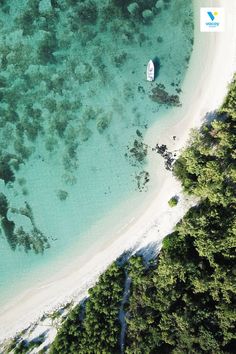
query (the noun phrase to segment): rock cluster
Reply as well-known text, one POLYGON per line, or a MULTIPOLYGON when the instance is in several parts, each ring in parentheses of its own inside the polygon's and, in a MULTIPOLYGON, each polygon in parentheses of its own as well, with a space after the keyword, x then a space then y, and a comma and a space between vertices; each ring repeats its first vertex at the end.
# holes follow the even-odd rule
POLYGON ((172 170, 173 164, 175 161, 176 154, 169 151, 168 150, 167 146, 164 144, 160 145, 157 143, 155 147, 156 148, 152 148, 152 151, 154 151, 163 157, 165 162, 165 166, 166 170, 172 170))

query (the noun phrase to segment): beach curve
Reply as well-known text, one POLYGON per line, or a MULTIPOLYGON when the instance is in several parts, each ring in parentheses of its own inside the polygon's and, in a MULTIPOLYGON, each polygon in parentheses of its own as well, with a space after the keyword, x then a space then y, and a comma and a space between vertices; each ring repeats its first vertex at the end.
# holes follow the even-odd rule
MULTIPOLYGON (((83 263, 84 265, 80 268, 81 262, 73 262, 68 268, 40 287, 31 289, 26 292, 2 309, 0 316, 0 338, 9 337, 35 320, 43 313, 73 298, 77 301, 86 296, 88 287, 92 286, 101 272, 117 257, 129 248, 140 247, 151 242, 159 242, 159 247, 164 236, 171 231, 174 225, 182 217, 189 205, 182 197, 179 204, 175 209, 170 209, 167 203, 171 196, 181 193, 181 185, 168 173, 163 170, 163 184, 146 211, 137 219, 130 221, 126 228, 116 235, 116 240, 102 250, 93 250, 94 256, 90 254, 91 260, 83 263)), ((215 110, 222 102, 227 92, 227 87, 231 80, 236 67, 236 42, 232 37, 236 32, 236 24, 226 17, 226 29, 224 33, 199 34, 199 21, 197 8, 204 5, 205 1, 195 1, 195 41, 194 50, 183 87, 183 107, 180 111, 181 120, 160 135, 155 129, 155 124, 145 138, 151 143, 161 139, 161 143, 167 144, 170 149, 181 149, 185 144, 191 128, 201 124, 206 114, 215 110), (172 138, 173 134, 177 136, 176 142, 172 138), (201 52, 201 58, 198 57, 201 52)), ((236 13, 236 3, 232 0, 209 1, 209 6, 220 6, 225 7, 225 13, 236 13)), ((155 164, 155 158, 150 164, 155 164)))

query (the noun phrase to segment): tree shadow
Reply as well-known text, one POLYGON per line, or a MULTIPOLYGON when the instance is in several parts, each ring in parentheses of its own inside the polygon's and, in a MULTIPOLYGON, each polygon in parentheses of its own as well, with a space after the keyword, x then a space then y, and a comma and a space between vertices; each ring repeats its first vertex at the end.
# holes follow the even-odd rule
POLYGON ((135 249, 133 248, 131 248, 127 250, 122 253, 116 260, 116 261, 119 266, 124 266, 124 264, 126 264, 131 257, 131 256, 135 254, 135 249))
POLYGON ((139 249, 135 252, 135 255, 140 256, 142 256, 145 262, 145 263, 149 263, 151 260, 155 260, 156 259, 160 249, 161 243, 163 241, 158 241, 160 242, 152 242, 145 246, 139 249))
POLYGON ((124 266, 129 260, 132 256, 142 256, 143 260, 147 264, 151 261, 156 260, 161 248, 162 240, 156 242, 152 242, 146 245, 141 248, 134 247, 129 249, 129 250, 123 252, 116 260, 117 264, 120 266, 124 266))
POLYGON ((204 117, 204 122, 206 123, 210 123, 215 119, 220 120, 222 121, 226 119, 227 115, 225 114, 220 113, 216 110, 212 110, 214 111, 207 112, 204 117))

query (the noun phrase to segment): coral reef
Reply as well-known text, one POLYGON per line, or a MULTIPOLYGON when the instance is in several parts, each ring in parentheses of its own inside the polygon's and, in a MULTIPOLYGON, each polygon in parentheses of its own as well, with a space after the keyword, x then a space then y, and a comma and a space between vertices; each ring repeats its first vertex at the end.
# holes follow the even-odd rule
POLYGON ((11 248, 11 249, 15 250, 17 244, 16 237, 14 233, 14 230, 15 226, 14 222, 9 220, 7 215, 9 208, 9 206, 7 198, 3 193, 0 193, 0 214, 1 226, 5 235, 6 238, 11 248))
POLYGON ((51 13, 52 9, 52 7, 51 0, 41 0, 39 3, 39 13, 43 15, 46 15, 51 13))
POLYGON ((8 202, 6 196, 2 193, 0 193, 0 217, 3 218, 7 218, 8 206, 8 202))
POLYGON ((87 24, 95 24, 97 20, 98 14, 98 10, 95 1, 89 0, 84 2, 79 2, 77 9, 75 10, 76 16, 79 20, 79 22, 87 24))
POLYGON ((12 170, 12 163, 11 165, 12 160, 17 159, 16 155, 12 154, 5 154, 1 153, 0 158, 0 179, 2 179, 6 185, 9 182, 14 182, 15 180, 15 176, 13 171, 12 170))
POLYGON ((82 63, 80 66, 76 67, 75 72, 75 73, 77 76, 78 80, 80 84, 84 84, 84 83, 92 81, 94 78, 94 74, 93 69, 91 65, 87 63, 82 63))
POLYGON ((112 114, 111 113, 106 115, 101 115, 96 119, 97 129, 100 134, 102 134, 108 127, 110 123, 112 118, 112 114))
POLYGON ((92 132, 85 124, 81 124, 81 125, 78 131, 79 135, 81 141, 87 141, 89 139, 92 134, 92 132))
POLYGON ((181 106, 180 100, 178 95, 172 95, 168 94, 168 93, 163 86, 164 85, 159 84, 150 91, 152 92, 149 96, 153 101, 158 103, 160 104, 164 104, 170 106, 181 106))
POLYGON ((116 66, 116 67, 120 67, 126 62, 128 55, 126 52, 123 52, 115 56, 114 57, 114 62, 116 66))
POLYGON ((26 232, 22 226, 16 228, 15 222, 9 221, 5 216, 2 220, 2 226, 6 237, 12 249, 16 249, 17 247, 22 248, 27 252, 33 250, 36 254, 43 253, 46 249, 50 247, 49 241, 45 235, 40 231, 36 225, 32 209, 29 204, 25 201, 25 206, 19 209, 15 208, 10 208, 10 210, 13 214, 17 214, 25 216, 29 219, 32 226, 32 230, 30 232, 26 232))
POLYGON ((129 159, 129 161, 133 166, 135 166, 145 163, 148 149, 148 145, 143 142, 143 136, 140 130, 137 129, 136 132, 137 138, 135 138, 132 144, 132 145, 127 147, 128 151, 129 152, 124 155, 129 159))
MULTIPOLYGON (((0 178, 6 185, 8 191, 23 200, 30 198, 31 189, 30 180, 24 173, 30 163, 32 169, 39 159, 48 164, 53 159, 63 182, 71 186, 77 183, 81 153, 86 150, 94 139, 108 139, 111 146, 121 146, 123 157, 128 140, 133 139, 127 153, 127 159, 134 166, 138 176, 143 166, 147 152, 140 129, 146 127, 145 105, 150 105, 149 97, 155 102, 177 107, 180 103, 177 95, 170 95, 160 84, 149 93, 145 83, 145 73, 142 69, 146 64, 145 53, 149 53, 152 44, 159 43, 160 57, 164 57, 163 51, 168 43, 169 39, 162 30, 155 31, 158 22, 157 17, 165 14, 164 7, 171 6, 168 0, 109 0, 105 1, 85 0, 29 0, 22 2, 17 0, 14 7, 11 2, 1 1, 0 4, 3 15, 1 19, 0 54, 0 178), (123 128, 130 130, 127 136, 116 138, 116 130, 121 122, 123 128), (132 107, 137 105, 136 99, 142 101, 138 110, 132 112, 132 107), (134 139, 132 135, 133 129, 137 130, 134 139), (28 180, 26 185, 22 175, 28 180)), ((4 217, 1 224, 12 250, 20 244, 26 250, 42 251, 42 241, 46 248, 46 242, 34 223, 32 230, 33 234, 4 217)), ((171 16, 171 23, 180 27, 179 38, 185 37, 186 48, 193 44, 193 33, 191 13, 187 12, 183 22, 179 21, 179 16, 171 16)), ((183 67, 177 67, 179 77, 173 81, 174 92, 180 93, 181 74, 186 66, 191 50, 183 51, 183 67)), ((186 9, 186 4, 181 0, 182 6, 171 4, 180 15, 186 9)), ((163 62, 160 71, 160 77, 174 58, 168 57, 168 64, 163 62)), ((60 184, 55 188, 59 199, 63 198, 63 193, 59 196, 60 184)), ((143 173, 139 180, 146 181, 143 173)), ((21 209, 25 214, 28 208, 21 209)), ((5 197, 10 200, 10 194, 5 197)))
POLYGON ((45 141, 45 147, 48 152, 53 152, 55 148, 56 146, 57 148, 58 143, 57 139, 53 136, 48 136, 45 141))
POLYGON ((26 11, 19 15, 16 19, 16 23, 23 31, 23 35, 32 35, 35 29, 34 23, 35 17, 34 11, 31 10, 33 9, 27 9, 26 11))
POLYGON ((34 227, 31 233, 24 231, 23 227, 19 227, 15 232, 15 235, 17 246, 24 249, 25 253, 26 252, 33 250, 36 254, 41 253, 43 253, 45 249, 50 247, 47 239, 40 230, 34 227))
POLYGON ((57 198, 58 196, 59 200, 64 201, 66 200, 68 196, 68 192, 67 192, 63 190, 59 190, 57 193, 57 198))
POLYGON ((146 23, 150 23, 154 16, 153 12, 151 10, 147 9, 142 12, 142 16, 144 20, 146 23))
POLYGON ((54 32, 45 32, 43 39, 41 40, 39 44, 37 53, 38 57, 39 63, 44 65, 49 63, 53 63, 55 62, 55 58, 53 54, 56 50, 57 46, 57 41, 56 36, 54 32))
POLYGON ((150 181, 149 172, 143 170, 139 174, 138 172, 135 176, 135 179, 137 184, 137 188, 140 192, 147 191, 147 183, 150 181))
POLYGON ((132 2, 134 3, 130 3, 127 7, 128 12, 133 16, 137 16, 139 13, 139 6, 137 2, 132 2))

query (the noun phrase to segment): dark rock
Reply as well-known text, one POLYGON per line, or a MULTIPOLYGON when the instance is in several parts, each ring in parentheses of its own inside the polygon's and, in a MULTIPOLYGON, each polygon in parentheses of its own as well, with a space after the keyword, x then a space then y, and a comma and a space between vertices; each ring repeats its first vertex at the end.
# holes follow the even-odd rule
POLYGON ((172 153, 168 151, 167 146, 163 144, 162 145, 156 144, 155 148, 152 148, 152 150, 157 152, 158 154, 162 156, 165 162, 165 168, 168 170, 172 170, 173 162, 174 164, 176 154, 173 155, 172 153))

